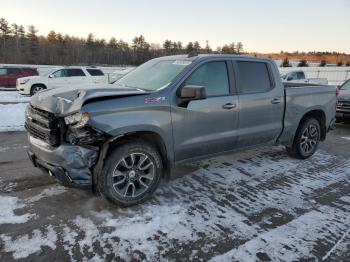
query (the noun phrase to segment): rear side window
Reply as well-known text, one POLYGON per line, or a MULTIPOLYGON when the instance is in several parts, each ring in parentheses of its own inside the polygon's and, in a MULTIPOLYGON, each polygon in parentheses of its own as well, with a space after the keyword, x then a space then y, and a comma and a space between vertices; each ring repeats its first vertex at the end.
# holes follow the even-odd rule
POLYGON ((6 68, 0 68, 0 76, 3 76, 7 74, 7 72, 6 68))
POLYGON ((223 62, 210 62, 201 66, 185 81, 185 85, 195 85, 204 86, 208 96, 229 95, 229 86, 228 75, 227 71, 226 62, 222 61, 223 62))
POLYGON ((97 69, 86 69, 91 76, 103 76, 104 74, 101 70, 97 69))
POLYGON ((68 77, 75 77, 86 76, 84 72, 82 71, 84 70, 78 69, 67 69, 67 73, 68 77))
POLYGON ((27 74, 34 75, 38 75, 37 69, 27 68, 25 69, 23 70, 25 70, 27 74))
POLYGON ((271 83, 268 69, 266 64, 261 62, 253 62, 239 61, 237 62, 239 74, 239 92, 243 94, 257 93, 266 92, 271 89, 271 83))
POLYGON ((17 75, 21 73, 20 69, 18 68, 7 68, 7 74, 10 75, 17 75))
POLYGON ((297 79, 305 79, 305 75, 304 72, 297 72, 297 79))

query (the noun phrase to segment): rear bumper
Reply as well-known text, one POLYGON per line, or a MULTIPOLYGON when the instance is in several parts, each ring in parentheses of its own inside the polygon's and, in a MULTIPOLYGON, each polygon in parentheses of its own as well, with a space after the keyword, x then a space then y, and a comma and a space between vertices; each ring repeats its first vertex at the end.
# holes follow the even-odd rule
POLYGON ((93 150, 78 146, 64 144, 57 147, 52 147, 38 139, 34 139, 29 136, 29 141, 30 147, 27 152, 30 159, 34 166, 39 168, 46 172, 60 181, 65 186, 86 189, 92 189, 92 178, 91 169, 97 159, 97 152, 93 150))

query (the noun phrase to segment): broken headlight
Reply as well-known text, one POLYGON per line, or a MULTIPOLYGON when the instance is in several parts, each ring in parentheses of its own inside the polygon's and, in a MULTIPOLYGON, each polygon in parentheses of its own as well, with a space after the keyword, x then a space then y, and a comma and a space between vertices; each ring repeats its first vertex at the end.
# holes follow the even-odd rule
POLYGON ((76 113, 69 115, 64 118, 66 125, 72 125, 80 123, 78 124, 80 125, 85 125, 89 120, 89 114, 86 112, 79 112, 77 113, 76 113))

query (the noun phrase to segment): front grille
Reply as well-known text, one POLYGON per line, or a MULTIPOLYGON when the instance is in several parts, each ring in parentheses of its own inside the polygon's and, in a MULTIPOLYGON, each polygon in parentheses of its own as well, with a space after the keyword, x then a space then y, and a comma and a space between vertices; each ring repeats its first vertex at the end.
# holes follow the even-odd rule
POLYGON ((26 115, 25 129, 35 138, 42 140, 49 144, 53 146, 58 146, 60 143, 60 137, 59 122, 57 118, 51 113, 34 107, 30 105, 27 110, 26 115))
POLYGON ((339 100, 337 104, 337 109, 342 110, 350 110, 350 101, 339 100))

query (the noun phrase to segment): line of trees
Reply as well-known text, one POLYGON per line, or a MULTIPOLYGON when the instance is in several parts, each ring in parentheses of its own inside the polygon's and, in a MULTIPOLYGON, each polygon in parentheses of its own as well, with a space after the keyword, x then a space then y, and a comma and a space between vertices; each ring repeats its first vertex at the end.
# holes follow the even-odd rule
POLYGON ((179 54, 196 52, 197 53, 220 53, 239 54, 243 53, 243 45, 241 42, 228 44, 218 48, 214 51, 210 48, 208 40, 203 48, 198 41, 190 42, 186 45, 179 41, 165 40, 163 44, 149 44, 142 35, 134 37, 131 44, 121 39, 117 40, 114 36, 108 42, 104 39, 98 39, 91 33, 85 38, 77 37, 66 34, 62 34, 54 31, 50 31, 47 36, 38 35, 38 31, 34 24, 26 27, 14 23, 10 24, 6 19, 0 17, 0 63, 42 64, 53 64, 68 65, 73 64, 90 65, 94 64, 121 65, 138 65, 152 58, 167 55, 179 54))

